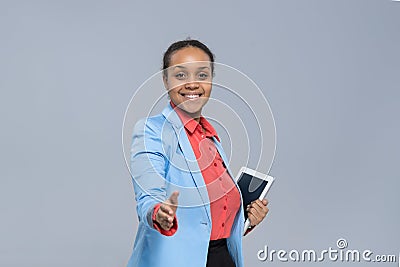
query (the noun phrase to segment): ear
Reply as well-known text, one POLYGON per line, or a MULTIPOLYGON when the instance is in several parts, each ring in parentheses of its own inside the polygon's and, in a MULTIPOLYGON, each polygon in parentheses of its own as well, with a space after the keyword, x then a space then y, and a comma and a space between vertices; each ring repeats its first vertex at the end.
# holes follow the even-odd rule
POLYGON ((164 86, 167 91, 169 87, 168 85, 168 81, 167 74, 165 73, 162 74, 164 86))
POLYGON ((163 80, 164 86, 167 92, 167 98, 170 99, 169 92, 168 79, 166 75, 164 73, 163 75, 163 80))

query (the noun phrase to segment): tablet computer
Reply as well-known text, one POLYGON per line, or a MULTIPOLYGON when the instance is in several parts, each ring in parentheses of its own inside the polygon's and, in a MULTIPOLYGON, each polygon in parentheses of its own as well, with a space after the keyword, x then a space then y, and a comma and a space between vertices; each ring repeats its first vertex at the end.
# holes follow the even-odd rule
MULTIPOLYGON (((243 207, 246 208, 248 204, 257 199, 263 200, 266 195, 274 180, 273 177, 256 171, 246 167, 242 167, 239 172, 236 179, 241 191, 242 198, 243 202, 243 207)), ((245 221, 244 234, 250 225, 250 221, 248 218, 247 213, 248 212, 244 211, 245 217, 245 221)))

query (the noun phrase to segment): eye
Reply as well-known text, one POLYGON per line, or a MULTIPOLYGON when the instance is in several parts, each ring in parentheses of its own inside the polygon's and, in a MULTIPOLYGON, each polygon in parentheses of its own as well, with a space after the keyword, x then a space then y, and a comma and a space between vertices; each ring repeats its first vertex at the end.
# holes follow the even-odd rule
POLYGON ((176 74, 175 73, 175 78, 179 79, 177 80, 182 80, 186 78, 186 77, 185 73, 181 72, 180 72, 176 74))
POLYGON ((202 72, 198 74, 199 79, 201 80, 205 80, 209 77, 208 73, 202 72))

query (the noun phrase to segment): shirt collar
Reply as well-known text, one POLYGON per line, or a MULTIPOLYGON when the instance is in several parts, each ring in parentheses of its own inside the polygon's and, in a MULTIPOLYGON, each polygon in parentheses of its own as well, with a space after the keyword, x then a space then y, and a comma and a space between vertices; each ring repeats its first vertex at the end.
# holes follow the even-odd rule
POLYGON ((176 113, 177 113, 181 120, 186 130, 188 130, 192 135, 198 126, 199 126, 204 128, 207 136, 214 136, 220 143, 220 140, 214 128, 207 120, 207 119, 202 116, 200 116, 200 121, 198 122, 187 114, 187 113, 182 110, 178 107, 171 101, 170 100, 170 104, 176 113))

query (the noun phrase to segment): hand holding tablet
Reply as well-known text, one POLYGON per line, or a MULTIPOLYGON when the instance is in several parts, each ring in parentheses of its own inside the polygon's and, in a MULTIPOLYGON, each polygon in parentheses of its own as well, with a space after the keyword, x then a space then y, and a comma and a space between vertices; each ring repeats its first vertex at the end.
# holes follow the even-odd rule
MULTIPOLYGON (((237 182, 240 188, 243 202, 243 206, 246 207, 253 201, 258 199, 262 201, 265 197, 274 180, 274 178, 265 174, 263 174, 254 170, 250 169, 246 167, 242 167, 239 172, 237 178, 237 182)), ((245 211, 245 220, 244 234, 250 226, 250 221, 248 217, 247 211, 245 211)))

